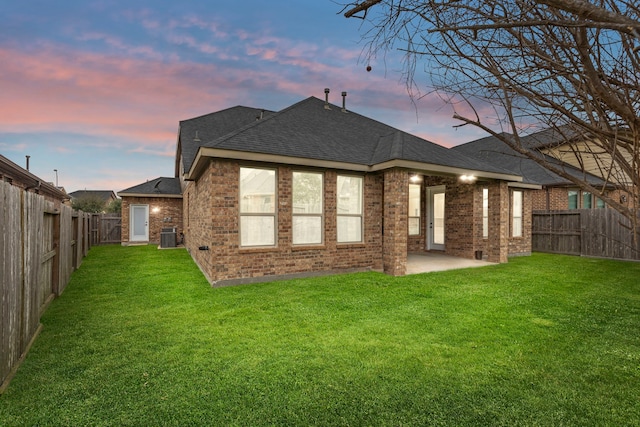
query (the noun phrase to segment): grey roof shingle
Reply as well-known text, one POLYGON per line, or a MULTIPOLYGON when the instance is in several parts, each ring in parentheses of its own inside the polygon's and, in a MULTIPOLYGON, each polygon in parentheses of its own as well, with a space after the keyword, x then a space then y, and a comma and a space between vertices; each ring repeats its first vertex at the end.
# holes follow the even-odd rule
MULTIPOLYGON (((517 152, 495 137, 491 136, 454 147, 451 149, 483 161, 499 164, 513 173, 523 177, 523 183, 542 185, 570 185, 570 181, 550 171, 531 159, 517 152)), ((523 146, 528 146, 534 153, 535 147, 546 146, 550 144, 559 143, 561 136, 556 132, 545 130, 521 138, 523 146)), ((586 177, 591 184, 602 184, 602 180, 590 174, 586 174, 571 166, 560 162, 546 155, 545 160, 555 164, 574 176, 581 179, 586 177)))
POLYGON ((183 165, 185 171, 189 170, 200 146, 209 141, 215 140, 244 126, 254 122, 259 118, 273 114, 273 112, 249 107, 238 106, 190 119, 180 122, 179 139, 181 150, 183 165))
POLYGON ((69 195, 72 199, 76 199, 86 197, 93 197, 98 198, 106 203, 108 201, 116 197, 114 192, 110 190, 80 190, 69 193, 69 195))
POLYGON ((331 109, 326 109, 324 101, 314 97, 310 97, 286 109, 271 115, 262 120, 255 121, 235 131, 202 144, 205 147, 284 156, 367 165, 373 165, 392 160, 406 160, 452 167, 505 174, 511 172, 495 164, 488 163, 438 145, 353 112, 342 112, 340 106, 330 105, 331 109))
POLYGON ((126 189, 119 192, 118 195, 139 194, 152 196, 175 195, 181 195, 182 192, 179 178, 167 177, 160 177, 153 180, 126 189))

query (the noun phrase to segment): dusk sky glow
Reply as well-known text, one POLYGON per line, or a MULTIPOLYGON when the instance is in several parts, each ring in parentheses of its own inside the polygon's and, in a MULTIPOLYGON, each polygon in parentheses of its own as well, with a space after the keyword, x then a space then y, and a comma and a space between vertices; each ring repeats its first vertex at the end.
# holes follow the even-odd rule
POLYGON ((62 2, 28 0, 19 2, 3 1, 0 10, 3 20, 0 31, 0 153, 24 168, 26 155, 30 155, 30 171, 52 183, 57 169, 59 184, 69 192, 82 189, 118 191, 160 176, 173 176, 177 134, 179 121, 238 105, 277 111, 312 95, 322 99, 325 87, 331 88, 330 102, 341 104, 340 91, 348 91, 346 108, 448 147, 486 136, 474 128, 454 129, 453 109, 436 95, 423 97, 415 106, 408 95, 401 73, 401 55, 392 53, 371 63, 372 71, 368 72, 363 58, 362 20, 343 18, 340 4, 331 0, 296 2, 280 0, 262 1, 175 1, 66 0, 62 2))

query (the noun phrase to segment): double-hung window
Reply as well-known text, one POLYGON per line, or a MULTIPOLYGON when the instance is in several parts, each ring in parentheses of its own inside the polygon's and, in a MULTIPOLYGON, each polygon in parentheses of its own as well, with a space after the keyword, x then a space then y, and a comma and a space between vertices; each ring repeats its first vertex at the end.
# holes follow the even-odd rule
POLYGON ((315 244, 321 244, 323 239, 323 174, 319 173, 303 172, 293 172, 292 183, 292 237, 294 245, 315 244))
POLYGON ((482 205, 482 213, 483 217, 482 228, 483 238, 488 238, 488 225, 489 221, 488 210, 489 199, 488 194, 488 188, 483 188, 482 191, 483 200, 482 205))
POLYGON ((512 237, 522 237, 523 231, 523 195, 523 191, 513 191, 512 198, 512 237))
POLYGON ((420 235, 420 231, 421 201, 421 184, 409 184, 408 221, 408 225, 409 235, 420 235))
POLYGON ((363 241, 363 177, 337 175, 337 242, 342 243, 363 241))
POLYGON ((255 246, 275 246, 276 236, 276 171, 271 169, 240 167, 240 245, 246 247, 255 246))

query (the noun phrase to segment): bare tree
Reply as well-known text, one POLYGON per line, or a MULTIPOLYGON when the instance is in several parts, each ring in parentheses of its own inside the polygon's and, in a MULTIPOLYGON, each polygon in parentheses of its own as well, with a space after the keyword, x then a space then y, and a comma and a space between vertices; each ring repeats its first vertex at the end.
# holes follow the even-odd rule
POLYGON ((405 54, 404 71, 410 94, 418 98, 426 92, 416 82, 416 68, 421 64, 429 78, 428 89, 435 91, 454 106, 454 117, 466 125, 478 126, 510 147, 570 181, 580 188, 596 195, 632 221, 634 233, 639 229, 640 181, 640 7, 636 0, 426 0, 369 0, 344 4, 345 17, 363 18, 368 59, 392 49, 398 49, 405 54), (605 184, 597 188, 567 172, 559 162, 549 162, 543 154, 554 156, 587 172, 595 172, 605 180, 605 184), (558 136, 552 146, 531 146, 522 137, 539 129, 555 129, 558 136))

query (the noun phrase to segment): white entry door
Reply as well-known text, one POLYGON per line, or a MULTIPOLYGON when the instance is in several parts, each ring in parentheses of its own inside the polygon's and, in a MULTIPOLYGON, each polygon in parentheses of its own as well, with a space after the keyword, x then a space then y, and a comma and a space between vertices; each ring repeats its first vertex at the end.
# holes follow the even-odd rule
POLYGON ((445 186, 439 186, 437 187, 431 187, 427 188, 429 206, 428 210, 429 214, 427 248, 429 250, 445 250, 445 186))
POLYGON ((130 205, 130 241, 132 242, 149 241, 149 205, 130 205))

